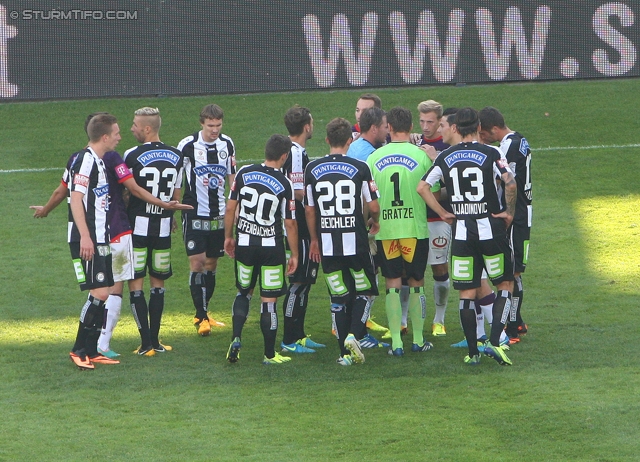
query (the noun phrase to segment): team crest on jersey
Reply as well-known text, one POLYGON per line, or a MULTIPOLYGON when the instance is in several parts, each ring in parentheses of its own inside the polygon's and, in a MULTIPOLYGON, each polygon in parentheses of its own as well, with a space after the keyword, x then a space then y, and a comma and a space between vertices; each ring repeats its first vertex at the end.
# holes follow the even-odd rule
POLYGON ((342 162, 328 162, 320 164, 311 170, 312 175, 314 176, 316 180, 326 175, 331 174, 336 174, 336 173, 344 175, 351 179, 356 175, 358 171, 356 167, 350 164, 342 162))
POLYGON ((180 155, 168 150, 159 149, 155 150, 148 151, 139 156, 138 160, 143 166, 147 166, 152 163, 165 161, 171 163, 174 167, 179 163, 180 159, 180 155))
POLYGON ((197 176, 203 176, 211 174, 214 175, 218 175, 223 177, 226 173, 226 169, 224 166, 217 164, 209 164, 211 165, 206 165, 195 167, 193 170, 197 176))
POLYGON ((483 165, 487 157, 486 155, 480 152, 472 150, 466 151, 465 149, 460 151, 456 151, 446 156, 444 160, 448 167, 452 167, 455 163, 467 161, 474 163, 478 165, 483 165))
POLYGON ((213 190, 218 189, 220 183, 218 177, 216 176, 212 176, 204 179, 204 185, 213 190))
POLYGON ((265 174, 261 172, 249 172, 242 175, 244 183, 247 185, 250 184, 260 184, 267 187, 269 189, 275 194, 279 194, 284 190, 284 186, 275 178, 269 175, 265 174))
POLYGON ((529 151, 530 151, 530 146, 528 142, 525 138, 522 138, 520 142, 519 151, 523 156, 527 156, 529 151))
POLYGON ((388 167, 397 166, 401 166, 413 171, 418 165, 417 161, 410 157, 405 155, 397 154, 385 156, 376 162, 375 166, 378 171, 381 171, 388 167))
POLYGON ((200 149, 196 149, 194 152, 194 157, 195 161, 200 162, 206 162, 207 160, 206 152, 205 151, 200 149))
POLYGON ((227 159, 228 155, 228 152, 225 150, 221 150, 218 154, 219 159, 223 160, 227 159))

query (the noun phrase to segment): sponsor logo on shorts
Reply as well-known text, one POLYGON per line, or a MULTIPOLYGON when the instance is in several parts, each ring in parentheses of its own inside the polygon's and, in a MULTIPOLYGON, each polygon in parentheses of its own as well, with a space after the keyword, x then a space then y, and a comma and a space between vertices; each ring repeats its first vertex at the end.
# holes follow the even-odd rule
POLYGON ((105 280, 105 276, 104 273, 101 272, 96 274, 96 280, 99 282, 103 282, 105 280))
POLYGON ((447 246, 448 244, 448 240, 445 238, 441 236, 438 237, 433 239, 432 241, 432 245, 435 247, 439 248, 443 248, 447 246))
POLYGON ((195 242, 192 240, 191 240, 187 242, 187 247, 189 250, 193 250, 195 247, 195 242))

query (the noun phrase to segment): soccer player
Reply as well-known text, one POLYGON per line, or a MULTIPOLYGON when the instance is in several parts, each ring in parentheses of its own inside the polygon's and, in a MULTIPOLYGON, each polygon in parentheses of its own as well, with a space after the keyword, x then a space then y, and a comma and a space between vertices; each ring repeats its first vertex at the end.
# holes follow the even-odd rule
POLYGON ((440 154, 432 167, 419 183, 418 191, 427 204, 452 226, 452 276, 454 288, 460 291, 460 317, 470 353, 464 359, 467 364, 474 365, 479 363, 480 357, 477 342, 475 301, 478 297, 483 268, 499 291, 494 304, 490 338, 484 348, 484 354, 494 359, 501 365, 512 364, 499 342, 510 309, 513 284, 513 264, 507 230, 511 223, 515 209, 517 191, 515 180, 506 160, 499 150, 478 142, 479 114, 472 108, 462 108, 456 113, 455 120, 456 128, 462 139, 460 143, 447 149, 440 154), (441 180, 445 182, 453 212, 447 212, 439 203, 430 188, 441 180), (503 203, 496 181, 496 176, 502 180, 505 194, 503 203))
MULTIPOLYGON (((134 352, 142 356, 152 356, 157 352, 163 352, 169 348, 159 342, 159 333, 164 305, 165 292, 164 281, 172 276, 171 259, 171 236, 173 212, 144 202, 133 195, 128 203, 128 214, 133 230, 134 280, 129 281, 130 302, 141 338, 141 346, 134 352), (150 295, 148 305, 143 290, 144 279, 148 268, 150 283, 150 295)), ((180 200, 180 189, 182 180, 183 160, 182 152, 161 142, 159 136, 161 118, 158 108, 143 107, 135 111, 131 130, 134 136, 142 145, 127 150, 124 155, 125 162, 131 171, 137 184, 161 200, 180 200)))
MULTIPOLYGON (((114 329, 118 322, 121 310, 123 288, 124 282, 133 278, 133 268, 132 263, 133 249, 131 239, 132 231, 129 222, 123 197, 124 188, 141 199, 158 206, 172 210, 190 206, 185 206, 176 201, 164 202, 150 194, 136 183, 120 155, 115 151, 107 151, 102 159, 106 169, 109 188, 109 205, 108 212, 110 243, 114 284, 109 290, 109 294, 105 306, 105 317, 98 343, 98 353, 113 359, 121 355, 110 349, 110 342, 114 329)), ((69 201, 68 185, 71 166, 79 153, 75 153, 70 158, 63 174, 60 185, 56 188, 45 206, 31 206, 35 211, 34 218, 44 218, 67 197, 69 201)), ((88 114, 85 123, 85 133, 91 119, 106 112, 88 114)), ((71 224, 74 217, 69 216, 71 224)))
POLYGON ((355 117, 356 123, 352 127, 352 136, 355 141, 360 136, 361 132, 361 128, 359 124, 361 115, 364 110, 372 107, 381 108, 381 99, 377 95, 370 93, 365 93, 359 97, 356 106, 355 113, 355 117))
MULTIPOLYGON (((283 167, 283 172, 292 183, 296 202, 296 219, 298 230, 299 263, 296 272, 289 277, 289 285, 283 301, 284 327, 283 339, 281 346, 282 352, 303 353, 315 353, 314 348, 321 348, 326 346, 312 340, 305 334, 304 323, 311 286, 316 281, 319 264, 309 259, 309 249, 310 241, 309 232, 307 228, 303 202, 304 192, 304 170, 309 162, 309 158, 305 149, 306 144, 313 134, 313 117, 307 107, 294 106, 287 111, 284 117, 284 122, 287 128, 292 145, 291 150, 283 167)), ((291 250, 286 241, 287 251, 291 250)))
POLYGON ((190 267, 189 287, 195 310, 194 324, 199 335, 204 336, 210 335, 212 326, 220 327, 225 325, 213 319, 209 314, 207 309, 215 288, 218 258, 224 255, 225 184, 231 185, 234 179, 236 170, 235 147, 232 139, 221 132, 224 118, 223 110, 217 104, 209 104, 203 108, 200 114, 201 130, 183 139, 177 146, 184 156, 185 185, 183 203, 194 206, 194 211, 182 213, 183 238, 190 267))
MULTIPOLYGON (((446 336, 445 321, 445 316, 450 286, 448 263, 451 234, 451 226, 444 221, 432 210, 427 207, 427 216, 429 232, 429 250, 428 265, 431 266, 434 283, 433 293, 435 305, 434 317, 432 324, 432 336, 446 336)), ((420 115, 420 125, 423 132, 418 145, 434 160, 439 153, 450 146, 439 131, 444 109, 441 104, 433 100, 428 100, 420 103, 417 107, 420 115)), ((445 197, 441 198, 440 203, 445 209, 449 206, 445 197)))
POLYGON ((225 252, 235 260, 236 285, 238 292, 232 307, 232 340, 227 353, 227 360, 231 363, 237 362, 240 354, 242 330, 248 315, 250 297, 259 277, 260 283, 261 306, 260 325, 264 340, 264 353, 263 364, 268 365, 282 364, 291 360, 275 351, 278 322, 277 309, 277 298, 285 293, 285 264, 287 275, 293 275, 298 265, 298 243, 293 186, 281 170, 292 146, 290 139, 282 135, 272 135, 265 146, 265 163, 241 167, 231 188, 225 216, 225 252), (283 220, 291 255, 287 263, 283 235, 283 220), (237 215, 236 238, 232 237, 237 215))
POLYGON ((114 150, 121 138, 116 118, 109 114, 102 114, 93 118, 88 125, 89 145, 75 156, 70 168, 69 186, 70 194, 69 208, 72 221, 69 227, 68 240, 76 276, 82 290, 89 290, 89 296, 81 311, 80 320, 75 342, 69 357, 80 370, 91 370, 95 368, 94 363, 119 364, 118 360, 111 359, 97 352, 97 341, 103 324, 105 305, 109 292, 109 287, 113 285, 112 261, 109 243, 109 223, 108 218, 109 188, 105 166, 102 160, 106 152, 114 150))
MULTIPOLYGON (((404 352, 401 332, 402 311, 400 303, 400 292, 402 284, 402 275, 406 275, 410 289, 409 306, 412 322, 413 338, 412 351, 417 352, 429 351, 434 345, 425 341, 423 335, 424 320, 426 315, 426 299, 424 293, 424 276, 429 250, 429 234, 424 203, 416 191, 416 185, 432 164, 426 153, 410 142, 410 133, 413 126, 411 113, 407 108, 395 107, 386 113, 392 142, 380 148, 368 157, 367 161, 379 190, 381 214, 380 231, 376 236, 382 274, 386 279, 386 296, 385 303, 392 343, 389 353, 395 356, 402 356, 404 352)), ((433 189, 437 192, 440 188, 438 183, 433 189)))
POLYGON ((511 344, 519 342, 519 335, 527 334, 527 327, 521 316, 521 309, 523 298, 523 291, 522 274, 526 268, 528 258, 530 234, 532 221, 531 151, 529 144, 524 136, 506 126, 503 115, 496 109, 492 107, 485 107, 479 112, 480 124, 480 139, 488 144, 500 141, 500 149, 509 163, 510 168, 514 171, 518 190, 516 207, 511 232, 511 239, 514 253, 515 267, 514 279, 515 279, 511 310, 506 331, 511 340, 511 344))
POLYGON ((340 351, 339 364, 346 366, 363 362, 365 358, 358 341, 354 333, 363 331, 369 315, 371 297, 378 294, 373 259, 369 250, 367 225, 371 234, 376 234, 379 228, 379 209, 377 190, 369 169, 365 163, 345 156, 352 140, 350 124, 345 118, 335 118, 326 125, 326 140, 330 147, 329 155, 309 163, 305 171, 305 211, 311 240, 310 253, 312 261, 321 262, 331 300, 332 319, 340 351), (363 213, 363 200, 368 203, 369 218, 366 224, 363 213))

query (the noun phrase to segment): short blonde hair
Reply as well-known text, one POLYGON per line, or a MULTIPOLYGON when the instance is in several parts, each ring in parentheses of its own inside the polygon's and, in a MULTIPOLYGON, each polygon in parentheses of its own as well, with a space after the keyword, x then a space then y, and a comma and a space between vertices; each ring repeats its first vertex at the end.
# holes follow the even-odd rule
POLYGON ((430 112, 434 112, 439 119, 443 116, 443 106, 439 103, 433 100, 427 100, 420 103, 417 107, 419 112, 425 114, 430 112))
POLYGON ((160 112, 158 108, 146 107, 138 109, 134 112, 134 116, 146 117, 145 118, 147 125, 151 128, 153 132, 158 132, 161 126, 161 121, 160 112))

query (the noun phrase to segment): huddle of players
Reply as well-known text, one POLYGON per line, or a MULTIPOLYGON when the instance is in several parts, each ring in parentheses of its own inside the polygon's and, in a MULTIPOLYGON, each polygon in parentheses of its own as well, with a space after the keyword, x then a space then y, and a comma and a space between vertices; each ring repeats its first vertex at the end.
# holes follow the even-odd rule
POLYGON ((432 328, 433 335, 444 335, 444 309, 440 318, 438 311, 439 300, 446 302, 448 291, 448 248, 440 254, 437 244, 451 242, 451 265, 454 288, 460 291, 460 313, 465 339, 454 346, 468 347, 469 353, 465 359, 467 364, 479 364, 481 351, 502 364, 512 364, 505 352, 509 343, 516 343, 520 334, 526 333, 526 325, 521 319, 522 287, 521 274, 526 267, 531 221, 531 199, 530 150, 527 141, 518 133, 508 129, 501 114, 494 108, 486 107, 478 113, 471 108, 443 110, 442 106, 431 100, 418 105, 423 136, 410 135, 410 111, 395 107, 385 114, 380 108, 380 101, 375 95, 367 94, 359 100, 356 111, 358 124, 354 127, 360 146, 347 154, 366 161, 380 190, 381 231, 387 222, 392 223, 389 234, 378 233, 378 262, 387 282, 386 310, 392 337, 392 347, 389 353, 398 356, 404 354, 399 332, 406 324, 406 317, 400 321, 399 296, 401 279, 406 279, 410 291, 408 303, 414 329, 413 351, 426 351, 432 347, 428 342, 421 343, 424 313, 421 320, 416 306, 424 305, 423 276, 427 258, 433 270, 435 285, 436 316, 432 328), (424 221, 413 201, 416 183, 407 176, 414 169, 422 171, 417 191, 429 207, 428 216, 430 245, 425 244, 423 232, 400 220, 408 217, 417 224, 424 221), (483 312, 492 327, 490 339, 484 335, 483 312), (486 273, 498 289, 497 297, 486 284, 486 273), (384 140, 385 124, 390 134, 385 146, 374 151, 384 140), (440 184, 445 187, 448 197, 437 197, 440 184), (395 260, 403 262, 393 270, 388 263, 395 260), (500 149, 482 144, 500 141, 500 149), (417 152, 412 143, 422 146, 423 154, 417 152), (425 161, 425 153, 430 160, 426 168, 420 163, 425 161), (437 229, 432 227, 440 218, 437 229), (432 255, 445 260, 431 259, 432 255))
MULTIPOLYGON (((204 107, 200 119, 202 130, 182 140, 176 149, 159 142, 160 117, 157 109, 143 108, 136 112, 132 132, 143 145, 126 151, 124 163, 113 162, 109 169, 102 160, 106 153, 112 152, 120 138, 115 117, 100 113, 88 123, 89 147, 71 157, 63 182, 70 190, 70 244, 80 287, 91 291, 82 311, 76 342, 70 356, 79 369, 93 369, 93 363, 115 364, 117 355, 108 348, 108 339, 96 350, 96 333, 110 336, 118 316, 103 308, 110 298, 122 298, 122 288, 112 291, 111 253, 128 257, 134 272, 130 277, 122 270, 119 281, 129 280, 130 301, 142 340, 136 353, 147 356, 172 349, 161 344, 158 337, 164 303, 164 280, 171 276, 170 251, 171 209, 183 209, 183 235, 191 269, 190 287, 196 314, 194 321, 200 335, 208 335, 216 322, 208 316, 207 305, 214 291, 216 263, 224 250, 236 259, 235 269, 238 293, 233 305, 233 338, 226 357, 232 363, 239 359, 241 333, 254 287, 259 277, 262 303, 261 326, 265 341, 264 364, 277 364, 291 360, 274 352, 277 326, 276 300, 284 291, 285 263, 290 280, 284 303, 285 331, 281 350, 300 353, 324 346, 313 341, 304 332, 304 319, 310 285, 314 283, 321 260, 331 298, 332 317, 341 352, 338 362, 344 365, 365 361, 360 347, 373 298, 377 293, 375 266, 368 247, 367 226, 371 235, 381 230, 378 245, 383 275, 387 278, 387 308, 393 343, 390 353, 397 356, 403 353, 398 312, 401 276, 408 277, 411 292, 408 296, 414 334, 413 351, 427 351, 433 346, 421 336, 427 306, 422 285, 426 258, 412 256, 426 254, 424 207, 416 204, 416 172, 426 172, 432 163, 422 150, 415 160, 394 151, 395 146, 410 147, 411 113, 399 107, 389 111, 391 142, 369 162, 367 168, 345 156, 353 139, 351 125, 344 119, 334 119, 326 128, 331 154, 310 164, 303 146, 313 133, 313 121, 307 108, 293 107, 284 118, 290 137, 275 135, 267 143, 264 165, 243 167, 235 176, 235 151, 232 141, 221 133, 223 113, 217 105, 204 107), (132 186, 128 212, 132 228, 114 235, 113 218, 114 190, 133 175, 139 187, 132 186), (376 180, 383 182, 383 200, 392 199, 381 221, 376 180), (148 268, 152 285, 148 305, 141 287, 148 268), (118 254, 116 244, 132 233, 132 244, 118 254), (287 229, 289 260, 285 259, 282 235, 282 221, 287 229), (184 205, 178 205, 183 168, 186 179, 184 205), (228 203, 224 199, 225 177, 232 184, 228 203), (115 181, 107 182, 108 172, 116 174, 115 181), (411 183, 414 191, 399 190, 411 183), (413 230, 398 236, 396 230, 413 230), (232 236, 235 223, 238 237, 232 236)), ((476 341, 469 342, 471 359, 476 341)), ((380 144, 385 139, 377 133, 380 144)))

